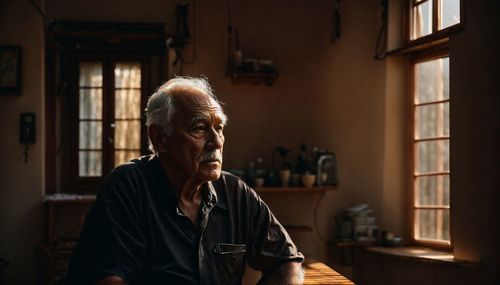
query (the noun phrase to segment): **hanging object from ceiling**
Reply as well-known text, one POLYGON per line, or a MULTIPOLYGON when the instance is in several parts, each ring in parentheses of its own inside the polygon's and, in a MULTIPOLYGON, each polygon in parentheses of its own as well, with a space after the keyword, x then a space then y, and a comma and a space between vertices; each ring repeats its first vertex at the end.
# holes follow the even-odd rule
POLYGON ((386 55, 387 47, 387 37, 388 29, 387 31, 388 21, 388 0, 381 0, 380 3, 382 10, 381 19, 382 17, 382 24, 378 35, 376 44, 375 49, 374 59, 378 60, 382 60, 385 59, 386 55))
POLYGON ((330 37, 330 41, 332 44, 336 42, 341 36, 341 19, 340 6, 341 0, 333 0, 333 8, 332 27, 332 31, 330 37))

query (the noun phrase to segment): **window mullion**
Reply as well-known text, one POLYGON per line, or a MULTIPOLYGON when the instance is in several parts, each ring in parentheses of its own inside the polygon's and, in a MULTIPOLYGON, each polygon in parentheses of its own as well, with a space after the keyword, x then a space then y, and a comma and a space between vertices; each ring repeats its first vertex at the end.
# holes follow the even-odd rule
POLYGON ((432 14, 432 33, 435 34, 437 33, 438 29, 439 16, 441 12, 441 8, 438 2, 440 1, 438 0, 432 0, 433 13, 432 14))
POLYGON ((112 64, 110 60, 105 60, 104 67, 103 77, 104 81, 104 92, 103 96, 104 104, 103 109, 105 110, 104 115, 103 130, 105 130, 103 137, 103 157, 106 157, 103 161, 103 165, 104 173, 108 173, 112 170, 112 165, 110 162, 113 151, 113 139, 114 141, 113 129, 114 123, 112 109, 112 104, 113 96, 112 89, 113 83, 111 69, 112 71, 112 64))

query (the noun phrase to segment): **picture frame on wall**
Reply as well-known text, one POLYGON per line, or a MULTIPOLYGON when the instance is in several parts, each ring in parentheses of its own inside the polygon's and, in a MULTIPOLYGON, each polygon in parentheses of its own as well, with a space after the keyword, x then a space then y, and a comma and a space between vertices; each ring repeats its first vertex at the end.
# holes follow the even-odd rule
POLYGON ((0 46, 0 94, 9 94, 20 95, 21 83, 21 46, 0 46))

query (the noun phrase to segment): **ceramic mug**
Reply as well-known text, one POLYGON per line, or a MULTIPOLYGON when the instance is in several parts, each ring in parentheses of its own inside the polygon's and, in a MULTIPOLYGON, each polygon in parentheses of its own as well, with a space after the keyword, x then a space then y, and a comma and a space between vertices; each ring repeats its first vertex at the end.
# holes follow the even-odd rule
POLYGON ((291 175, 291 170, 285 169, 287 170, 281 170, 280 173, 280 179, 283 187, 288 187, 291 175))
POLYGON ((302 182, 303 184, 306 188, 310 188, 313 187, 316 177, 316 175, 312 174, 305 174, 300 178, 302 178, 302 182))

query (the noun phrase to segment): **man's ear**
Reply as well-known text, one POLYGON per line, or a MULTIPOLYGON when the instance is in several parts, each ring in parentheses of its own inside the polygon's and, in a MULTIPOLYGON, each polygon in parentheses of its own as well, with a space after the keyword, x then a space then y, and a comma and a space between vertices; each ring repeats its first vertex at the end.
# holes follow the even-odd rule
POLYGON ((150 140, 155 149, 158 153, 161 153, 166 151, 166 136, 164 132, 162 127, 156 124, 153 124, 149 126, 148 131, 148 135, 150 140))

